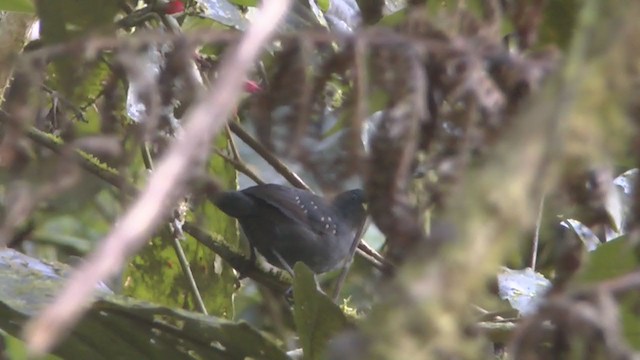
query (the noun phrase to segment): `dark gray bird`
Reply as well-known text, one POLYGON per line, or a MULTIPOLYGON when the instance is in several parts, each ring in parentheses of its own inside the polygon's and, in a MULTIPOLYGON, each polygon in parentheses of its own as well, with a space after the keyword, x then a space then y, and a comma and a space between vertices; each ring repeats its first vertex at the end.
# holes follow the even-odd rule
POLYGON ((301 261, 317 274, 336 269, 349 254, 356 234, 364 224, 366 217, 364 192, 360 189, 343 192, 336 196, 332 202, 304 190, 273 184, 267 184, 250 187, 240 191, 223 192, 215 198, 214 202, 223 212, 232 217, 237 218, 251 246, 251 258, 255 259, 255 249, 271 264, 290 272, 296 262, 301 261))

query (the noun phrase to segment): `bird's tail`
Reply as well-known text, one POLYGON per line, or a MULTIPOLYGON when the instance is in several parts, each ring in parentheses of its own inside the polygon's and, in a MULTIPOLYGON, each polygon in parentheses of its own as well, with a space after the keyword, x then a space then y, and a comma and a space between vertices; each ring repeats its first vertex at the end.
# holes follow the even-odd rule
POLYGON ((213 197, 214 204, 223 212, 232 217, 239 218, 245 216, 251 215, 255 208, 255 201, 250 196, 238 191, 228 191, 226 192, 220 192, 213 197))

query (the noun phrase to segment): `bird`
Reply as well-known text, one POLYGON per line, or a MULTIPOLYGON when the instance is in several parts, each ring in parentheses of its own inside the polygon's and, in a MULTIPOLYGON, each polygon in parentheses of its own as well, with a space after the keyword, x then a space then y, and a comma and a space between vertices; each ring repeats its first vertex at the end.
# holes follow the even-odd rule
POLYGON ((262 184, 235 191, 224 191, 215 196, 214 203, 223 212, 229 216, 237 219, 250 245, 252 262, 256 260, 255 249, 272 265, 285 270, 292 274, 292 269, 296 262, 302 262, 317 274, 325 273, 339 267, 350 253, 356 236, 364 225, 367 216, 364 191, 360 189, 351 190, 340 193, 331 201, 316 195, 309 191, 276 184, 262 184))

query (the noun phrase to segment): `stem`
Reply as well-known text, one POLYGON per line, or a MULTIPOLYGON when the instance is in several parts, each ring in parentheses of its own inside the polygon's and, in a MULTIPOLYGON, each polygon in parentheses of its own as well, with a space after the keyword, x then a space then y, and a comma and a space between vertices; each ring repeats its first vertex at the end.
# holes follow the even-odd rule
POLYGON ((540 231, 542 220, 543 211, 545 200, 545 196, 543 195, 540 201, 537 218, 534 237, 532 247, 531 267, 534 271, 536 267, 537 257, 538 246, 539 244, 540 231))
MULTIPOLYGON (((192 272, 190 267, 189 262, 181 245, 180 240, 184 239, 184 234, 181 228, 181 224, 174 212, 174 215, 169 224, 172 231, 171 242, 190 289, 194 297, 196 305, 203 314, 208 315, 206 308, 192 272)), ((146 143, 141 146, 142 157, 146 168, 151 171, 153 170, 153 161, 147 144, 146 143)))
POLYGON ((250 147, 259 155, 281 175, 294 186, 306 190, 311 191, 310 187, 296 174, 292 171, 276 157, 274 156, 272 152, 267 149, 249 134, 237 123, 231 120, 228 124, 231 131, 250 147))

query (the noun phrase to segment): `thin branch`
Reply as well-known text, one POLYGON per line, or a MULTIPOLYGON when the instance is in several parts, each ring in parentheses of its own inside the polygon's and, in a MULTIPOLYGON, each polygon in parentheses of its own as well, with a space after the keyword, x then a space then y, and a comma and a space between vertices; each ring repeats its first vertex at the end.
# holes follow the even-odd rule
MULTIPOLYGON (((181 228, 181 224, 178 219, 178 215, 174 215, 169 224, 172 233, 171 242, 190 289, 193 295, 198 308, 203 314, 208 315, 207 310, 192 272, 187 258, 182 247, 181 242, 185 237, 181 228)), ((153 170, 153 161, 147 144, 146 143, 141 146, 142 157, 146 168, 151 171, 153 170)))
POLYGON ((205 305, 192 272, 187 258, 180 242, 185 238, 181 226, 180 222, 175 216, 172 222, 172 245, 177 256, 182 269, 185 275, 190 288, 194 296, 195 302, 198 307, 199 311, 206 315, 208 315, 205 305))
MULTIPOLYGON (((111 185, 121 190, 128 196, 135 196, 139 191, 118 173, 118 171, 110 167, 106 164, 102 162, 92 155, 81 150, 75 149, 79 165, 86 171, 96 176, 111 185)), ((32 127, 27 130, 27 136, 36 143, 45 147, 58 154, 62 154, 64 150, 65 144, 60 138, 32 127)))
POLYGON ((294 186, 306 190, 311 191, 310 187, 296 174, 292 171, 266 148, 249 134, 237 123, 233 121, 229 121, 229 127, 231 131, 250 147, 281 175, 294 186))
POLYGON ((539 244, 540 230, 542 221, 543 211, 545 200, 545 196, 543 195, 540 201, 537 217, 534 237, 533 240, 532 247, 531 266, 532 270, 535 270, 537 261, 537 256, 539 244))
MULTIPOLYGON (((159 43, 169 43, 179 41, 199 45, 221 43, 236 43, 243 33, 233 32, 216 29, 198 29, 191 31, 187 34, 177 33, 142 32, 126 38, 117 35, 81 37, 68 42, 48 46, 23 54, 19 59, 19 63, 30 64, 39 60, 49 60, 59 57, 64 57, 74 54, 82 55, 88 58, 94 58, 100 52, 113 50, 119 48, 138 48, 159 43)), ((335 42, 346 43, 354 39, 361 39, 372 45, 394 45, 399 41, 406 42, 420 51, 438 52, 447 50, 450 46, 447 41, 421 38, 417 38, 397 33, 382 33, 373 30, 367 31, 362 31, 355 35, 347 35, 342 33, 321 31, 312 29, 310 30, 279 34, 276 39, 284 42, 303 38, 313 42, 330 44, 335 42)))
POLYGON ((596 285, 599 291, 610 292, 614 297, 619 297, 629 292, 637 292, 640 288, 640 270, 636 270, 627 274, 622 275, 615 278, 606 280, 596 285))
POLYGON ((37 316, 28 323, 25 329, 25 339, 31 356, 41 356, 52 349, 80 318, 90 304, 96 284, 114 274, 122 267, 128 257, 140 249, 180 198, 185 195, 188 178, 193 169, 201 166, 204 161, 202 149, 208 148, 214 136, 224 127, 225 121, 234 111, 240 95, 242 82, 259 52, 286 13, 291 0, 264 1, 261 10, 261 16, 257 16, 236 48, 226 55, 221 66, 219 78, 205 96, 186 114, 184 131, 172 144, 149 179, 146 187, 117 224, 89 257, 87 262, 74 271, 60 295, 37 316))
POLYGON ((225 130, 225 131, 229 141, 229 146, 233 155, 234 159, 241 161, 241 157, 235 142, 232 135, 228 123, 225 129, 225 130))
POLYGON ((349 255, 345 260, 342 268, 334 287, 332 297, 334 302, 337 301, 347 276, 348 272, 353 261, 354 256, 356 252, 358 244, 360 243, 363 235, 368 227, 368 222, 366 218, 365 220, 359 228, 353 240, 352 244, 350 248, 349 255))
POLYGON ((242 173, 251 179, 257 184, 265 184, 265 182, 254 172, 241 160, 238 158, 232 158, 228 156, 221 151, 217 149, 215 149, 216 154, 223 158, 226 161, 232 165, 237 171, 242 173))
POLYGON ((283 292, 291 287, 291 279, 287 277, 286 273, 282 271, 266 271, 256 265, 256 263, 245 256, 236 252, 230 247, 228 243, 221 239, 218 239, 193 224, 187 222, 183 226, 184 231, 190 235, 199 242, 213 251, 222 258, 243 276, 248 277, 257 282, 271 289, 283 292))
POLYGON ((82 109, 75 105, 74 103, 58 92, 52 89, 46 85, 42 83, 41 87, 44 91, 48 93, 52 98, 57 100, 61 102, 62 104, 73 112, 76 119, 83 122, 87 122, 82 109))

